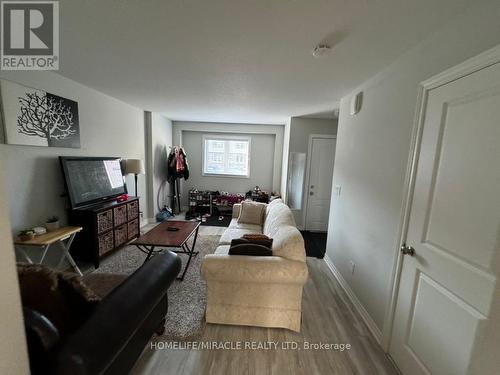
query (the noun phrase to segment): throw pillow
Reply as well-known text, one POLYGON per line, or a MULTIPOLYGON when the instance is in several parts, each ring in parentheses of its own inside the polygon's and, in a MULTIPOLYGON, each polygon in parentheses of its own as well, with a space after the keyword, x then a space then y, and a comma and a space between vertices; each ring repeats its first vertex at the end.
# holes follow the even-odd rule
POLYGON ((240 238, 243 238, 249 240, 272 240, 271 238, 264 234, 256 233, 247 233, 249 234, 245 234, 240 238))
POLYGON ((242 244, 251 244, 260 245, 268 248, 272 251, 272 239, 266 239, 268 240, 263 239, 257 240, 251 240, 243 238, 238 238, 240 239, 233 239, 231 242, 231 246, 234 246, 242 244))
POLYGON ((272 256, 272 250, 269 248, 262 245, 253 244, 249 243, 244 243, 233 246, 232 244, 229 250, 229 255, 237 255, 258 256, 272 256))
POLYGON ((273 239, 268 237, 268 236, 261 234, 245 234, 240 238, 247 241, 251 243, 262 245, 267 247, 272 248, 273 239))
POLYGON ((263 217, 265 212, 266 204, 250 201, 242 201, 241 206, 240 213, 237 221, 240 225, 241 223, 251 224, 262 225, 263 221, 263 217))
POLYGON ((52 322, 62 336, 63 337, 79 328, 92 312, 94 307, 99 303, 99 297, 81 281, 80 277, 74 274, 66 273, 52 270, 46 267, 38 265, 24 265, 18 265, 18 272, 22 302, 23 306, 35 311, 43 315, 52 322))

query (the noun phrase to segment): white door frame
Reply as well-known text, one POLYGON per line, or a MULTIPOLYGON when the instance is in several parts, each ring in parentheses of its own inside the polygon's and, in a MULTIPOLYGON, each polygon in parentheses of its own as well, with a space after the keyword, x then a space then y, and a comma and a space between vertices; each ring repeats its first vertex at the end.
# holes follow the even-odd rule
POLYGON ((307 225, 306 221, 307 217, 307 211, 309 198, 310 188, 310 173, 312 154, 312 146, 313 138, 336 139, 337 137, 336 135, 328 134, 309 134, 308 147, 306 162, 306 173, 304 181, 303 190, 304 195, 305 193, 305 199, 303 199, 302 216, 303 229, 307 231, 307 225))
POLYGON ((402 269, 403 257, 400 251, 400 247, 406 241, 411 207, 412 202, 422 134, 429 92, 431 90, 483 69, 500 62, 500 45, 495 47, 467 60, 460 64, 430 78, 420 83, 412 133, 410 151, 407 165, 402 206, 397 241, 394 245, 394 251, 395 255, 391 278, 390 291, 390 298, 387 304, 381 345, 386 353, 388 353, 390 345, 394 320, 400 280, 402 269))

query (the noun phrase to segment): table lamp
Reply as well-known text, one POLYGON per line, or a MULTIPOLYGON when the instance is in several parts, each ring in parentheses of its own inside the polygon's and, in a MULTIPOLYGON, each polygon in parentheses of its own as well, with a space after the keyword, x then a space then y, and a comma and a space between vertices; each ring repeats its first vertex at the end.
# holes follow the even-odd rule
POLYGON ((135 178, 135 194, 137 197, 137 185, 138 175, 141 174, 145 174, 144 162, 140 159, 127 159, 125 163, 125 174, 134 174, 135 178))

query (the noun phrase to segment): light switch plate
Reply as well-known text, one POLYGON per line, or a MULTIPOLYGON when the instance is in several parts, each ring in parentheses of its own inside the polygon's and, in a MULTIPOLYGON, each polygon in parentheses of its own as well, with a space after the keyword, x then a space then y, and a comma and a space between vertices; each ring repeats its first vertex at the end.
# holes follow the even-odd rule
POLYGON ((341 192, 341 186, 339 185, 335 185, 334 189, 335 193, 336 196, 340 196, 341 192))
POLYGON ((353 275, 355 271, 355 264, 351 259, 350 263, 351 269, 351 274, 353 275))

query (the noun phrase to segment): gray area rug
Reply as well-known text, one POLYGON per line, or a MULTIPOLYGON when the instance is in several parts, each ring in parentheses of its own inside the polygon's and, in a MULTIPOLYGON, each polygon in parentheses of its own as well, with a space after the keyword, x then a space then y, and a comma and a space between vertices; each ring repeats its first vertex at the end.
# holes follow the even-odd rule
MULTIPOLYGON (((195 250, 200 252, 197 256, 192 258, 189 268, 183 281, 175 280, 170 287, 168 293, 168 312, 166 318, 165 333, 157 339, 177 341, 184 340, 193 340, 200 337, 204 327, 205 321, 204 317, 206 304, 206 283, 202 280, 200 270, 203 257, 214 252, 220 238, 218 235, 205 235, 199 234, 195 250)), ((146 255, 138 250, 135 246, 127 246, 106 258, 102 261, 100 267, 94 273, 130 274, 143 264, 146 255)), ((182 261, 182 272, 187 260, 187 255, 179 254, 182 261)))

